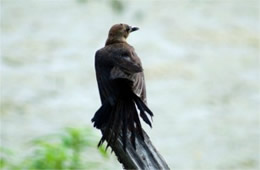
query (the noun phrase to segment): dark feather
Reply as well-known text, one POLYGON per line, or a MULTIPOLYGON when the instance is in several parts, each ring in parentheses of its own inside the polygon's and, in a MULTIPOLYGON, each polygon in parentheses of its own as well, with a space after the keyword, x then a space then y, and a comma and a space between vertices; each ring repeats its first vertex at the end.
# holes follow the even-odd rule
POLYGON ((131 132, 131 142, 135 150, 136 148, 135 138, 136 136, 136 131, 134 119, 134 114, 138 114, 137 113, 135 109, 134 112, 131 114, 129 116, 130 121, 128 122, 130 122, 129 129, 131 132))
POLYGON ((134 148, 136 148, 135 138, 139 136, 144 140, 143 132, 137 109, 140 111, 140 115, 146 124, 152 127, 151 122, 146 115, 149 114, 152 118, 153 114, 146 105, 146 91, 143 72, 142 65, 140 60, 134 51, 134 48, 126 43, 118 43, 116 44, 109 45, 97 51, 95 59, 96 76, 102 105, 95 114, 92 120, 95 128, 102 129, 103 135, 98 144, 100 147, 106 139, 107 143, 107 147, 112 146, 120 135, 123 143, 124 150, 126 150, 128 137, 127 132, 131 133, 130 139, 134 148))

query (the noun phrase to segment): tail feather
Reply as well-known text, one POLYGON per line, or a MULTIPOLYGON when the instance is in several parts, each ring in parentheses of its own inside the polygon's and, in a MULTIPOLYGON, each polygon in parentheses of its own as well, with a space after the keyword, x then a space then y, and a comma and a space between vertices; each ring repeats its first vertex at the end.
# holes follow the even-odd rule
POLYGON ((134 100, 137 106, 140 111, 140 115, 145 122, 151 127, 152 127, 152 125, 145 112, 147 112, 150 116, 152 119, 153 113, 151 111, 144 103, 139 97, 134 94, 134 100))
POLYGON ((137 95, 133 93, 133 97, 135 102, 136 103, 139 110, 142 111, 140 110, 146 111, 152 118, 153 114, 152 111, 151 111, 141 99, 141 98, 137 96, 137 95))
POLYGON ((151 127, 152 127, 152 125, 150 121, 144 111, 141 110, 140 113, 140 115, 144 121, 145 122, 151 127))
POLYGON ((126 151, 126 148, 128 136, 128 129, 131 133, 130 139, 132 146, 136 149, 135 137, 140 136, 143 141, 144 139, 143 132, 137 109, 138 109, 140 113, 140 117, 152 128, 152 124, 147 115, 148 113, 152 119, 153 114, 151 111, 142 100, 142 99, 132 92, 129 88, 129 82, 117 80, 117 83, 122 83, 120 85, 121 89, 119 89, 119 95, 113 106, 106 100, 103 104, 95 114, 92 120, 93 124, 94 122, 94 127, 99 128, 97 129, 102 129, 103 135, 98 144, 98 147, 102 145, 106 139, 107 143, 106 149, 114 144, 118 137, 121 136, 124 150, 126 151), (122 136, 118 135, 122 132, 122 136))
POLYGON ((106 149, 114 143, 118 135, 120 130, 117 126, 119 126, 120 128, 121 124, 121 116, 120 114, 116 114, 118 113, 116 109, 114 112, 114 119, 112 123, 111 130, 109 130, 110 136, 108 140, 107 139, 107 144, 106 149))
MULTIPOLYGON (((127 131, 128 121, 127 120, 127 116, 126 112, 120 112, 122 116, 122 120, 123 122, 122 127, 123 125, 122 130, 122 139, 124 151, 126 151, 126 145, 127 131)), ((126 111, 125 108, 124 111, 126 111)))
POLYGON ((122 114, 119 114, 118 113, 120 113, 120 107, 118 111, 118 109, 114 111, 117 113, 116 115, 116 118, 113 124, 112 131, 113 133, 114 131, 114 136, 112 141, 110 142, 113 143, 116 141, 116 140, 119 134, 121 129, 120 128, 122 124, 122 114))
MULTIPOLYGON (((107 111, 104 111, 103 114, 104 116, 106 112, 108 116, 107 115, 108 119, 102 121, 108 121, 104 124, 101 124, 106 126, 102 127, 104 126, 101 127, 105 129, 103 133, 103 135, 98 144, 98 147, 102 145, 105 140, 107 140, 108 141, 106 149, 107 149, 110 144, 109 142, 112 138, 113 133, 111 133, 111 128, 114 122, 115 112, 113 110, 115 109, 111 109, 108 111, 111 111, 107 113, 107 111)), ((105 119, 101 117, 100 117, 100 119, 105 119)), ((99 121, 98 119, 97 121, 99 121)))
POLYGON ((137 114, 135 114, 134 117, 134 119, 136 123, 136 128, 139 135, 140 135, 143 140, 144 138, 142 130, 142 127, 140 121, 140 119, 139 119, 137 114))
POLYGON ((111 110, 111 106, 107 103, 109 102, 105 102, 97 111, 94 116, 91 120, 94 124, 94 128, 95 127, 99 129, 100 129, 107 123, 106 121, 108 120, 111 110))
MULTIPOLYGON (((129 126, 129 130, 131 131, 131 142, 134 148, 135 149, 136 149, 136 145, 135 141, 136 133, 135 123, 131 123, 129 126)), ((137 114, 137 113, 135 109, 133 114, 130 114, 129 118, 130 122, 134 122, 134 114, 138 115, 137 114)))
POLYGON ((116 116, 116 112, 113 110, 115 109, 113 109, 110 116, 108 124, 105 128, 105 132, 104 130, 103 135, 107 141, 106 151, 108 147, 111 146, 111 141, 113 138, 113 132, 112 130, 113 124, 117 123, 114 121, 116 116))

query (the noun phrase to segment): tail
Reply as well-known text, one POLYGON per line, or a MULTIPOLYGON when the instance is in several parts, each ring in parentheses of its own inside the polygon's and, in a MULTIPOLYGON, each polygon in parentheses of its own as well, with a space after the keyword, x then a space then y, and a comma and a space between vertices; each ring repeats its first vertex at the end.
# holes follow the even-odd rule
POLYGON ((94 127, 99 128, 97 129, 102 129, 103 135, 98 144, 98 147, 102 145, 105 140, 107 141, 107 148, 115 143, 118 137, 121 135, 123 144, 124 150, 126 150, 127 141, 128 135, 127 136, 128 131, 131 133, 130 140, 134 148, 136 149, 135 139, 138 134, 144 141, 143 131, 140 120, 138 114, 138 109, 142 119, 151 127, 152 127, 151 121, 148 119, 147 112, 152 118, 153 114, 151 111, 142 100, 142 99, 133 93, 129 85, 129 81, 125 79, 117 79, 117 84, 119 84, 119 94, 117 100, 113 106, 106 100, 101 107, 97 111, 92 119, 93 124, 94 122, 94 127))

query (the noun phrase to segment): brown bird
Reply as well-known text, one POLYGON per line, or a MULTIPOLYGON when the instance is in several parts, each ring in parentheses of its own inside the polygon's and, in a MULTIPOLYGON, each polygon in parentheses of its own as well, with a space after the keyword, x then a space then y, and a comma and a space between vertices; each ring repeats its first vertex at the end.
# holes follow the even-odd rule
POLYGON ((135 141, 136 136, 139 135, 144 141, 143 133, 138 114, 138 110, 141 117, 148 125, 152 126, 150 121, 147 116, 147 112, 152 118, 153 114, 146 105, 146 92, 144 76, 142 65, 140 59, 135 52, 134 48, 126 42, 126 40, 130 33, 138 30, 139 28, 130 26, 126 24, 116 24, 111 27, 104 47, 97 51, 95 55, 95 63, 96 77, 97 81, 102 105, 92 119, 95 127, 103 130, 103 135, 98 145, 99 147, 106 139, 107 143, 107 147, 112 145, 121 134, 124 148, 125 151, 126 147, 126 140, 128 137, 127 133, 131 132, 131 142, 134 148, 136 148, 135 141))

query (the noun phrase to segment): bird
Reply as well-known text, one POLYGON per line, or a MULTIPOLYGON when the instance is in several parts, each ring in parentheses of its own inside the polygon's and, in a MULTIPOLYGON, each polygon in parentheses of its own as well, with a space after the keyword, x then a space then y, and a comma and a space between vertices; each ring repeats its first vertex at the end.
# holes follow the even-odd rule
POLYGON ((144 142, 144 137, 140 119, 139 116, 143 119, 144 122, 152 128, 152 122, 153 112, 148 108, 147 103, 145 80, 142 64, 140 59, 136 53, 134 47, 127 43, 127 39, 130 33, 137 31, 140 28, 121 23, 113 25, 110 29, 104 47, 96 51, 95 56, 95 64, 96 78, 101 102, 101 106, 96 112, 91 120, 93 123, 95 128, 102 130, 102 136, 98 144, 99 148, 107 140, 107 144, 106 149, 114 144, 118 137, 122 137, 123 149, 126 151, 127 140, 129 137, 132 145, 136 150, 136 137, 139 136, 144 142), (130 135, 127 135, 129 131, 130 135))

